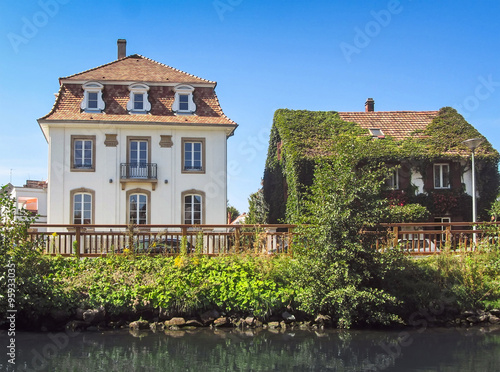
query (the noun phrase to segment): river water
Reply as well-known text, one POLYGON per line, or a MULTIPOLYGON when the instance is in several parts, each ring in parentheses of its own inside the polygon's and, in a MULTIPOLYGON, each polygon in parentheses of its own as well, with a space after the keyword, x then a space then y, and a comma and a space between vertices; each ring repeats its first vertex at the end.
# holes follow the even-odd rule
POLYGON ((131 333, 125 330, 100 332, 64 333, 16 333, 15 339, 16 355, 15 364, 9 363, 5 345, 8 340, 5 330, 0 333, 1 340, 0 371, 48 371, 52 372, 141 371, 311 371, 396 371, 489 372, 500 371, 500 328, 476 328, 464 329, 424 329, 385 331, 345 331, 333 330, 317 331, 305 330, 284 332, 265 330, 252 331, 203 329, 199 330, 131 333))

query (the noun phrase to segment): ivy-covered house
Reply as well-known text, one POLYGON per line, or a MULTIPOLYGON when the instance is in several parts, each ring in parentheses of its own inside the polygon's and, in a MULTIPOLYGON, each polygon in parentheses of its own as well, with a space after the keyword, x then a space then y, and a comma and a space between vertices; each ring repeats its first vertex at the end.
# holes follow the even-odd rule
MULTIPOLYGON (((364 112, 313 111, 280 109, 275 112, 263 182, 263 194, 268 207, 268 223, 286 222, 291 223, 298 221, 294 216, 300 215, 304 197, 313 182, 315 166, 318 160, 337 155, 332 150, 334 143, 347 136, 353 136, 362 143, 358 154, 361 163, 391 168, 381 194, 393 205, 419 204, 427 208, 429 221, 436 222, 449 222, 472 221, 472 190, 471 151, 462 141, 483 136, 453 108, 445 107, 437 111, 394 111, 378 112, 374 110, 374 101, 370 97, 366 103, 364 112)), ((486 139, 475 151, 476 190, 479 219, 488 219, 487 211, 497 196, 500 178, 498 171, 499 154, 486 139)))

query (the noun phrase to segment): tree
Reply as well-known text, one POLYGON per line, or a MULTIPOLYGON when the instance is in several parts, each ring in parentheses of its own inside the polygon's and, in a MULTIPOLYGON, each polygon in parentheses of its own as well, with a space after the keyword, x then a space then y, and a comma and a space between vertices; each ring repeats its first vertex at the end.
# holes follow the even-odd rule
POLYGON ((330 150, 331 156, 318 160, 314 173, 314 181, 304 199, 302 207, 292 216, 292 222, 307 224, 299 229, 299 234, 307 237, 307 242, 299 252, 303 264, 301 273, 297 275, 298 299, 301 309, 309 313, 330 314, 340 327, 349 327, 355 324, 366 323, 388 323, 399 319, 387 309, 397 303, 396 299, 384 290, 381 282, 387 263, 382 261, 379 253, 371 245, 371 239, 360 232, 365 228, 376 224, 387 214, 387 201, 379 196, 387 173, 386 166, 373 164, 360 165, 365 149, 364 140, 351 136, 340 137, 330 150))
POLYGON ((268 220, 269 207, 265 201, 263 193, 263 189, 261 188, 256 192, 250 195, 248 200, 249 204, 249 211, 246 218, 246 223, 251 224, 267 224, 268 220))
POLYGON ((228 218, 230 218, 231 222, 235 220, 240 214, 240 213, 235 207, 228 204, 227 205, 227 210, 228 218))

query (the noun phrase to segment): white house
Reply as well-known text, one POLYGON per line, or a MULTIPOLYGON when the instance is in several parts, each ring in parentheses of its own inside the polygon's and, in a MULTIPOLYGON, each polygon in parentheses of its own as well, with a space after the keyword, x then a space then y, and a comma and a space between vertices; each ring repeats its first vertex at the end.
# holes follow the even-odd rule
POLYGON ((36 216, 36 223, 47 223, 47 182, 43 181, 27 180, 25 185, 21 186, 15 186, 9 183, 6 189, 10 197, 15 200, 16 214, 18 210, 24 209, 28 211, 32 216, 36 216))
POLYGON ((118 60, 60 79, 60 87, 53 109, 38 121, 49 146, 48 197, 48 224, 224 224, 226 220, 227 186, 226 178, 227 138, 233 134, 237 124, 224 115, 215 92, 216 83, 181 71, 139 55, 125 56, 126 40, 118 40, 118 60))

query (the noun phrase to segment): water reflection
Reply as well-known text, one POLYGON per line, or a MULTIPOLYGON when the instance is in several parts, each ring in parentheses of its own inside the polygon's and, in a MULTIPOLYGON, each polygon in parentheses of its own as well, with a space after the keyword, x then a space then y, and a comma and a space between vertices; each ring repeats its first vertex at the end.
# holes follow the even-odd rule
MULTIPOLYGON (((96 333, 89 332, 77 334, 68 333, 52 334, 20 333, 16 337, 17 356, 15 370, 5 362, 5 353, 0 358, 0 371, 49 371, 53 372, 84 371, 204 371, 416 371, 420 372, 435 371, 500 371, 500 328, 475 329, 430 329, 423 332, 411 331, 342 331, 332 330, 323 332, 305 331, 274 332, 265 330, 251 331, 225 330, 196 330, 168 331, 159 333, 145 332, 131 334, 127 331, 96 333)), ((2 333, 2 346, 7 335, 2 333)))

